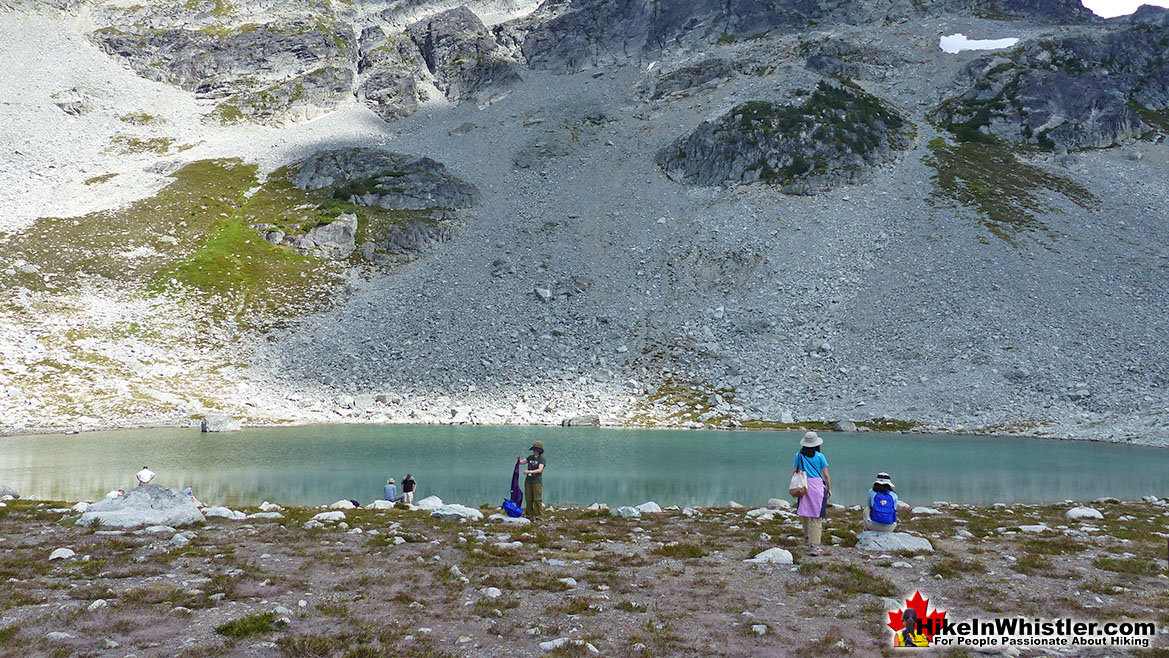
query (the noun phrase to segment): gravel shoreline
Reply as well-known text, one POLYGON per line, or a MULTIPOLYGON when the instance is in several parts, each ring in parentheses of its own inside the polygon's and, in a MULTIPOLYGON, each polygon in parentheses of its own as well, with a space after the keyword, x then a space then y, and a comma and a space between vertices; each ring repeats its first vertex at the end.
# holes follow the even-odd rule
MULTIPOLYGON (((552 508, 542 524, 516 527, 499 522, 440 520, 423 511, 354 509, 332 511, 344 520, 311 520, 327 508, 262 506, 268 518, 211 518, 196 528, 133 530, 75 527, 69 503, 10 499, 0 513, 4 552, 0 559, 0 628, 7 650, 26 655, 65 651, 96 655, 185 656, 492 656, 587 655, 586 641, 602 655, 806 656, 807 637, 825 655, 874 655, 890 645, 887 614, 918 590, 953 620, 1002 616, 1153 621, 1160 627, 1151 647, 1169 646, 1163 537, 1169 528, 1169 501, 1150 498, 1133 502, 1103 500, 1086 504, 1102 513, 1100 519, 1070 520, 1070 504, 974 506, 940 504, 903 511, 899 530, 928 539, 933 552, 867 552, 855 547, 860 511, 837 508, 829 512, 824 553, 812 558, 801 547, 799 524, 789 509, 673 508, 624 519, 604 509, 552 508), (790 552, 793 564, 755 564, 744 561, 771 547, 790 552), (74 553, 49 561, 49 554, 63 547, 74 553), (805 638, 804 646, 793 648, 791 635, 805 638)), ((1123 647, 991 651, 1010 656, 1140 656, 1153 654, 1123 647)), ((259 507, 228 511, 257 514, 259 507)))

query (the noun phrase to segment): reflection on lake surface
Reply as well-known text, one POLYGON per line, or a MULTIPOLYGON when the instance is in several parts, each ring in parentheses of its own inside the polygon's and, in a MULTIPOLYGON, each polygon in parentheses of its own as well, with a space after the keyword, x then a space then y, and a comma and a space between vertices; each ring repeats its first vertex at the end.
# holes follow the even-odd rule
MULTIPOLYGON (((265 500, 297 505, 326 504, 346 497, 365 503, 380 496, 385 479, 412 473, 419 484, 418 499, 432 494, 453 502, 496 505, 508 495, 514 461, 536 440, 543 440, 548 460, 544 488, 544 502, 635 504, 652 500, 664 505, 724 505, 731 499, 746 505, 763 505, 771 496, 784 498, 799 433, 530 427, 334 425, 253 429, 224 434, 200 434, 197 430, 166 429, 0 438, 0 480, 27 495, 70 501, 99 498, 113 488, 134 486, 134 473, 145 464, 159 474, 155 483, 178 488, 190 483, 199 497, 212 504, 256 504, 265 500)), ((834 503, 861 504, 877 471, 890 471, 902 499, 919 505, 941 500, 966 503, 1080 501, 1105 496, 1132 499, 1151 494, 1166 496, 1169 449, 1051 440, 909 435, 826 433, 824 447, 833 481, 834 503)))

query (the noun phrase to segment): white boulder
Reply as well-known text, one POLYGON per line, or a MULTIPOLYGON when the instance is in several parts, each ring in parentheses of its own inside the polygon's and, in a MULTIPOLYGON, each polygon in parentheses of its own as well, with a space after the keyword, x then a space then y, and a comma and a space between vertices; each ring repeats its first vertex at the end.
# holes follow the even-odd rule
POLYGON ((1065 514, 1065 518, 1069 521, 1081 521, 1090 519, 1099 520, 1103 520, 1103 514, 1094 508, 1080 506, 1069 509, 1065 514))
POLYGON ((58 548, 51 552, 49 557, 49 561, 52 561, 60 559, 72 559, 77 554, 72 549, 66 548, 58 548))
POLYGON ((891 532, 863 531, 857 541, 856 546, 859 550, 887 552, 903 551, 914 552, 933 552, 933 546, 927 539, 903 533, 891 532))
POLYGON ((251 519, 277 519, 284 518, 282 513, 275 511, 271 511, 269 512, 259 512, 247 515, 246 518, 251 519))
POLYGON ((484 516, 479 510, 461 505, 457 504, 445 504, 431 511, 431 518, 448 519, 463 519, 471 521, 483 520, 484 516))
POLYGON ((329 512, 322 512, 315 515, 311 520, 321 523, 337 522, 344 521, 345 517, 344 511, 331 511, 329 512))
POLYGON ((89 502, 82 501, 74 505, 70 510, 75 513, 81 514, 87 511, 90 505, 89 502))
POLYGON ((487 519, 488 522, 497 523, 501 523, 505 525, 516 526, 526 526, 531 524, 530 518, 522 517, 512 517, 499 513, 490 515, 487 519))
POLYGON ((662 508, 655 502, 649 501, 636 506, 635 508, 643 514, 654 513, 662 513, 662 508))
POLYGON ((610 515, 628 518, 638 518, 641 516, 641 512, 637 507, 621 506, 610 510, 610 515))
POLYGON ((343 510, 356 508, 352 501, 346 499, 342 499, 335 502, 328 506, 330 509, 343 510))
POLYGON ((765 521, 773 520, 776 513, 776 510, 765 508, 752 509, 746 513, 746 517, 758 520, 765 521))
POLYGON ((283 511, 284 509, 283 507, 277 504, 265 501, 260 504, 259 509, 264 512, 283 511))
POLYGON ((246 518, 246 514, 238 511, 234 511, 226 507, 221 506, 209 507, 203 511, 204 516, 208 518, 223 518, 235 520, 242 520, 246 518))
POLYGON ((414 506, 419 509, 430 511, 436 510, 444 505, 442 499, 436 496, 429 496, 415 503, 414 506))
POLYGON ((368 509, 383 510, 394 508, 395 504, 394 502, 381 499, 372 501, 364 507, 368 509))
POLYGON ((911 513, 915 515, 940 515, 944 513, 934 508, 923 506, 919 506, 911 508, 911 513))
POLYGON ((692 517, 701 516, 701 512, 691 507, 684 507, 681 511, 682 514, 687 517, 692 517))
POLYGON ((105 527, 127 528, 141 526, 163 525, 175 527, 205 522, 204 515, 189 497, 177 490, 155 485, 144 485, 134 488, 123 495, 112 499, 106 499, 90 505, 76 523, 82 526, 88 526, 96 522, 105 527))
POLYGON ((752 558, 744 560, 745 562, 758 563, 787 564, 793 564, 793 557, 790 551, 778 547, 768 549, 756 555, 752 558))

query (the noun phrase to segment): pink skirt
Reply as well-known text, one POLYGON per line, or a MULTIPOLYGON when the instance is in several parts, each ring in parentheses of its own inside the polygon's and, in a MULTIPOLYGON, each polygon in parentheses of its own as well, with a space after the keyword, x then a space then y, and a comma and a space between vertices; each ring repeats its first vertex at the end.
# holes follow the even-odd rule
POLYGON ((802 517, 817 518, 821 517, 825 500, 825 486, 822 478, 814 478, 808 477, 808 490, 806 495, 799 498, 797 509, 797 514, 802 517))

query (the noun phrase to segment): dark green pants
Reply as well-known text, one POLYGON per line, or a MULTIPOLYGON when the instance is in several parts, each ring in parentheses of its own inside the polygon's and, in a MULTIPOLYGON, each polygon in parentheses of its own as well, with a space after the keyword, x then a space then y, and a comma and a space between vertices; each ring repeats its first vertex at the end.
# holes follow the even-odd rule
POLYGON ((528 518, 534 520, 540 519, 542 514, 542 482, 537 482, 525 481, 524 487, 525 491, 525 512, 528 518))

